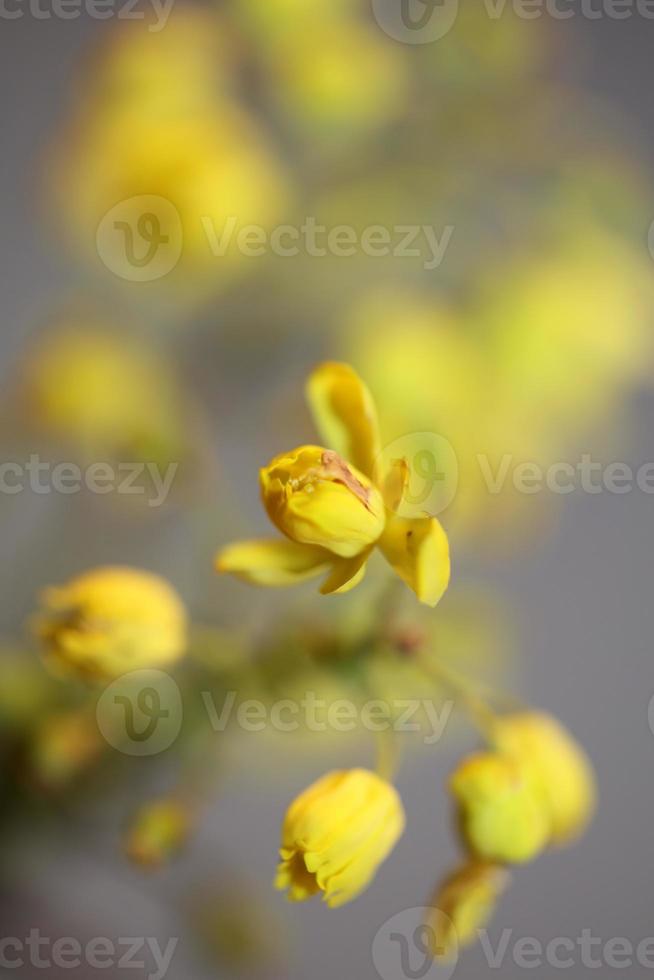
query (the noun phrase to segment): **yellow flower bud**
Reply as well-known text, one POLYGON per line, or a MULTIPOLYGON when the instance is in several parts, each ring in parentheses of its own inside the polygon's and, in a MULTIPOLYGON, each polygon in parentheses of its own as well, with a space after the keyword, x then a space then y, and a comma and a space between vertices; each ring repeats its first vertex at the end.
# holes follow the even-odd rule
POLYGON ((277 456, 260 473, 263 502, 270 518, 280 531, 297 543, 322 547, 341 557, 350 558, 361 553, 378 539, 384 530, 385 512, 382 497, 370 480, 333 451, 314 446, 303 446, 289 453, 277 456))
POLYGON ((128 831, 125 842, 125 850, 129 859, 143 868, 153 869, 162 865, 182 847, 188 837, 192 824, 192 818, 189 811, 183 804, 173 799, 164 799, 144 805, 137 813, 128 831))
POLYGON ((52 665, 90 680, 110 680, 128 671, 169 664, 180 658, 185 651, 187 626, 186 611, 178 595, 166 581, 153 574, 125 567, 103 567, 88 572, 62 586, 45 590, 42 597, 43 608, 35 626, 45 646, 47 659, 52 665))
POLYGON ((494 752, 484 752, 470 756, 457 767, 450 780, 450 788, 459 805, 459 817, 462 834, 473 854, 488 861, 519 863, 532 859, 547 845, 550 829, 549 815, 539 788, 530 770, 517 759, 494 752))
POLYGON ((501 717, 497 727, 497 742, 503 751, 516 757, 529 767, 541 790, 549 816, 552 843, 563 844, 579 836, 585 829, 592 816, 596 801, 596 788, 593 768, 584 751, 557 719, 542 712, 525 712, 501 717))
POLYGON ((405 817, 401 800, 393 786, 368 770, 356 769, 329 772, 305 790, 289 807, 284 821, 280 853, 281 859, 274 887, 287 890, 290 901, 303 901, 322 891, 326 904, 334 908, 352 900, 368 886, 378 867, 390 852, 404 829, 405 817))
POLYGON ((459 947, 475 941, 478 931, 488 923, 498 899, 508 883, 508 873, 501 868, 491 863, 473 861, 458 869, 440 884, 432 900, 432 912, 425 924, 430 930, 429 944, 434 957, 449 959, 456 957, 459 947))

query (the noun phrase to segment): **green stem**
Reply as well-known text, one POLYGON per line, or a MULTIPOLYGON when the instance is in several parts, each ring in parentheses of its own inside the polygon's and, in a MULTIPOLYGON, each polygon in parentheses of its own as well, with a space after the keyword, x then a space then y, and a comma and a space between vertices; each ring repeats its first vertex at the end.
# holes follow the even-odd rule
POLYGON ((376 771, 379 776, 389 782, 394 782, 396 776, 399 768, 400 758, 400 745, 395 732, 391 726, 389 728, 379 733, 377 740, 377 758, 376 771))
POLYGON ((446 686, 463 706, 473 723, 482 735, 490 744, 494 744, 497 721, 497 715, 477 690, 473 689, 469 680, 452 668, 423 654, 419 658, 419 662, 424 671, 438 683, 446 686))

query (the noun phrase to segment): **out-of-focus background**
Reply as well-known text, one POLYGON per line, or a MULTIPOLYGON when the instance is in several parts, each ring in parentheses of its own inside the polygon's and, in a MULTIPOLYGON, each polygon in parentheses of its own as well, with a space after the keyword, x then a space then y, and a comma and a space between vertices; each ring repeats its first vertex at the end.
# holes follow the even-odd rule
MULTIPOLYGON (((301 394, 307 371, 322 358, 350 360, 367 380, 377 400, 387 444, 412 432, 436 432, 452 445, 458 460, 458 492, 440 517, 450 536, 454 580, 432 616, 464 669, 559 716, 586 748, 597 770, 600 800, 594 822, 581 842, 518 871, 489 928, 495 947, 507 928, 513 937, 625 937, 635 945, 654 932, 651 916, 652 726, 651 494, 636 486, 519 493, 511 483, 517 464, 577 464, 590 455, 600 477, 613 462, 637 469, 654 460, 654 304, 651 65, 654 24, 634 8, 626 20, 573 7, 570 19, 520 17, 509 3, 496 18, 479 2, 461 2, 450 30, 422 44, 406 26, 397 39, 395 6, 343 0, 233 0, 202 6, 176 0, 169 12, 143 6, 144 20, 128 18, 120 4, 65 20, 44 0, 39 7, 16 1, 2 16, 2 365, 1 462, 16 463, 0 492, 3 677, 3 937, 26 937, 35 927, 50 937, 179 937, 168 977, 267 976, 324 980, 339 971, 362 980, 378 976, 371 952, 376 931, 396 912, 425 904, 436 880, 456 859, 445 776, 475 736, 461 725, 438 745, 407 753, 398 782, 408 814, 407 831, 369 890, 352 905, 332 913, 316 902, 292 907, 271 886, 281 819, 289 798, 332 765, 371 764, 372 744, 340 739, 310 749, 283 738, 208 733, 199 756, 208 799, 183 855, 154 875, 130 866, 120 848, 124 828, 136 806, 170 787, 179 761, 173 749, 151 759, 68 759, 45 722, 67 702, 66 683, 45 674, 29 624, 41 590, 97 565, 129 564, 158 572, 175 585, 206 637, 203 665, 238 661, 239 649, 301 618, 317 630, 355 618, 368 593, 322 600, 311 587, 265 594, 213 573, 214 552, 234 537, 267 534, 256 470, 278 451, 315 438, 301 394), (47 481, 55 463, 122 465, 142 461, 174 476, 163 500, 143 475, 140 494, 57 493, 47 481), (300 230, 308 217, 329 229, 345 225, 357 237, 352 254, 314 254, 300 231, 298 255, 281 255, 269 237, 283 225, 300 230), (220 256, 210 246, 232 220, 259 228, 264 255, 244 254, 234 237, 220 256), (391 252, 404 226, 416 229, 413 255, 377 255, 360 244, 372 226, 388 231, 391 252), (6 490, 33 456, 43 463, 44 489, 6 490), (509 459, 506 486, 493 495, 483 480, 479 456, 495 471, 509 459), (152 266, 140 258, 167 237, 152 266)), ((494 972, 479 946, 464 952, 454 975, 479 978, 494 972)), ((509 947, 501 975, 522 976, 509 947)), ((574 976, 599 972, 575 956, 574 976)), ((202 678, 182 671, 179 685, 202 686, 202 678)), ((634 962, 623 975, 647 976, 647 966, 634 962)), ((2 973, 35 976, 30 965, 2 973)), ((152 975, 151 961, 130 976, 152 975)))

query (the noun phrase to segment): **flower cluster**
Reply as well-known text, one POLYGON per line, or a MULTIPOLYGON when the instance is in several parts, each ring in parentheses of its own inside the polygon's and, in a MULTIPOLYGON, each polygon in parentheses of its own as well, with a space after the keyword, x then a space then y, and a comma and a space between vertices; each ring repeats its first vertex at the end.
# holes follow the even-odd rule
MULTIPOLYGON (((408 484, 410 464, 406 458, 387 459, 382 450, 374 401, 367 387, 349 364, 327 362, 314 369, 307 384, 308 403, 325 445, 305 445, 277 456, 259 472, 261 495, 267 515, 283 537, 240 542, 224 547, 217 559, 217 569, 262 586, 284 586, 323 574, 322 594, 346 593, 361 581, 373 552, 378 549, 396 574, 425 606, 435 607, 448 586, 450 573, 448 539, 438 520, 428 513, 408 519, 396 513, 408 484)), ((440 886, 433 902, 444 914, 433 931, 435 957, 471 940, 507 883, 506 866, 529 861, 547 847, 567 843, 583 831, 593 812, 595 800, 593 769, 580 747, 554 718, 531 710, 499 715, 456 674, 425 648, 426 636, 420 629, 398 631, 393 623, 386 633, 374 622, 357 647, 369 654, 380 643, 391 653, 397 679, 402 661, 413 659, 425 683, 430 675, 450 689, 484 732, 489 746, 461 761, 449 782, 466 859, 440 886)), ((107 681, 133 669, 171 664, 182 657, 189 646, 186 610, 171 585, 153 575, 131 568, 96 568, 61 587, 46 590, 37 626, 49 664, 89 681, 107 681)), ((320 894, 331 909, 355 899, 367 886, 404 831, 404 806, 391 781, 387 755, 382 750, 377 773, 360 767, 328 772, 303 791, 290 806, 284 819, 276 886, 296 903, 320 894)), ((143 867, 157 867, 185 843, 195 819, 194 808, 181 797, 172 796, 147 805, 138 812, 125 839, 128 856, 143 867)), ((73 717, 64 732, 77 746, 83 718, 73 717)))
POLYGON ((531 861, 546 848, 571 842, 584 831, 594 811, 596 792, 592 767, 582 748, 556 719, 542 712, 524 711, 497 717, 490 730, 490 749, 470 755, 459 764, 450 779, 450 790, 455 801, 457 822, 466 854, 465 862, 439 886, 432 904, 447 914, 447 921, 434 916, 433 942, 435 954, 448 956, 460 945, 472 941, 493 910, 495 901, 507 884, 506 866, 531 861))

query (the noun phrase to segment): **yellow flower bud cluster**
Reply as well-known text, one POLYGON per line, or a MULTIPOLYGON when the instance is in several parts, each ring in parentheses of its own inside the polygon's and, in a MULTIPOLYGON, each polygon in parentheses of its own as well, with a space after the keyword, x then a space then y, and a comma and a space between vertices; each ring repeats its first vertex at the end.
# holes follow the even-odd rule
POLYGON ((567 843, 580 835, 589 823, 595 806, 596 792, 592 767, 582 748, 556 719, 541 712, 526 711, 498 717, 493 728, 491 749, 468 756, 457 767, 450 779, 449 787, 455 801, 458 826, 467 855, 464 864, 440 886, 434 898, 434 906, 445 914, 446 927, 434 928, 436 955, 451 956, 461 944, 473 941, 479 929, 490 915, 495 901, 506 883, 505 865, 518 864, 532 860, 548 847, 567 843))

